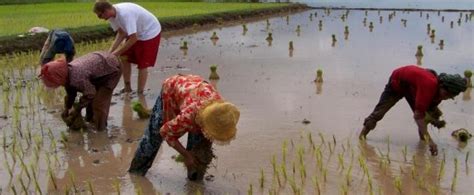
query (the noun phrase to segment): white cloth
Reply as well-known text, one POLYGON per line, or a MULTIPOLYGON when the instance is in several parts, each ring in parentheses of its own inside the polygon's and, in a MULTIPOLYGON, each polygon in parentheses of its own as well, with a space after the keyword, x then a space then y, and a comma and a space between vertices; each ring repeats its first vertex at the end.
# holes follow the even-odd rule
POLYGON ((113 30, 116 31, 120 28, 129 36, 130 35, 136 33, 138 40, 144 41, 149 40, 157 36, 161 31, 161 25, 156 17, 152 13, 140 6, 136 4, 132 3, 119 3, 113 5, 116 11, 116 16, 109 19, 110 24, 113 30))

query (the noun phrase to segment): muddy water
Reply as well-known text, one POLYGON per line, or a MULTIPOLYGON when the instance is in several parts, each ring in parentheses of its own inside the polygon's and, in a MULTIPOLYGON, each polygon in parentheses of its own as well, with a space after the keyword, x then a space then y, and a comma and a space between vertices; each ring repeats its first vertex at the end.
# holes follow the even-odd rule
MULTIPOLYGON (((282 143, 287 142, 287 168, 289 173, 293 162, 297 162, 299 147, 303 152, 308 174, 306 179, 298 179, 301 174, 295 173, 297 186, 305 193, 317 193, 311 181, 314 176, 320 183, 322 193, 332 194, 347 191, 357 193, 378 193, 393 194, 398 193, 395 182, 400 179, 403 193, 450 193, 455 170, 454 159, 458 160, 455 192, 461 194, 470 193, 470 184, 474 183, 474 178, 468 169, 474 166, 472 157, 465 161, 467 152, 473 153, 472 143, 461 145, 450 136, 451 131, 464 127, 474 132, 474 106, 468 92, 441 104, 447 124, 446 128, 439 130, 430 127, 430 133, 440 149, 440 156, 430 157, 427 146, 419 141, 409 106, 402 100, 391 110, 368 137, 366 144, 359 144, 357 137, 364 118, 372 111, 392 70, 402 65, 417 63, 440 72, 461 73, 466 69, 473 69, 473 25, 471 21, 465 22, 464 13, 460 26, 457 22, 459 12, 426 12, 396 13, 392 20, 388 20, 391 11, 369 11, 366 17, 364 11, 351 11, 345 21, 340 20, 345 11, 331 11, 329 16, 321 10, 313 10, 289 16, 288 24, 285 16, 270 18, 268 26, 265 20, 247 23, 248 32, 244 33, 239 25, 162 39, 157 66, 150 70, 148 84, 150 88, 145 97, 114 95, 108 132, 67 132, 67 145, 58 151, 58 162, 54 163, 57 191, 47 176, 47 165, 40 165, 40 173, 45 179, 39 182, 43 189, 53 193, 63 192, 74 184, 79 191, 88 192, 88 181, 96 194, 114 193, 118 187, 122 193, 129 194, 139 191, 145 194, 158 193, 186 194, 200 191, 206 194, 247 194, 250 183, 255 194, 273 192, 277 182, 272 176, 272 155, 276 155, 277 162, 282 163, 282 143), (147 121, 141 120, 131 111, 130 104, 131 100, 139 100, 151 108, 157 96, 163 79, 177 73, 201 75, 208 78, 210 64, 216 64, 221 80, 215 83, 222 96, 240 107, 241 115, 237 137, 229 146, 215 146, 217 158, 209 172, 208 180, 198 183, 187 181, 184 166, 171 159, 177 153, 164 143, 153 165, 146 177, 136 177, 125 173, 147 121), (369 188, 367 175, 359 165, 358 159, 365 159, 373 187, 369 188), (323 70, 324 81, 320 86, 314 83, 317 68, 323 70), (415 58, 417 45, 423 45, 424 58, 420 61, 415 58), (433 44, 427 32, 427 23, 437 32, 433 44), (262 169, 266 179, 264 190, 260 188, 259 179, 262 169), (182 41, 187 41, 189 48, 186 55, 179 48, 182 41), (209 39, 214 30, 220 38, 216 43, 209 39), (314 153, 322 150, 322 163, 316 160, 314 153), (310 131, 316 147, 307 142, 310 131), (350 29, 346 40, 343 33, 345 25, 350 29), (272 43, 265 40, 270 31, 273 37, 272 43), (444 170, 443 178, 437 179, 442 165, 444 170), (438 44, 441 38, 446 42, 442 50, 438 44), (294 46, 293 53, 288 50, 290 40, 294 46), (314 164, 322 164, 323 169, 314 168, 314 164), (336 36, 337 42, 332 42, 331 34, 336 36), (374 26, 373 30, 368 29, 370 21, 374 26), (316 12, 317 16, 310 19, 310 14, 316 12), (406 28, 402 22, 402 18, 407 20, 406 28), (350 182, 346 182, 347 175, 351 175, 350 182), (295 32, 299 24, 301 32, 295 32), (362 22, 367 17, 366 27, 362 22), (317 24, 322 20, 322 28, 317 24), (326 182, 323 176, 326 169, 326 182), (348 167, 354 167, 350 173, 348 167)), ((58 131, 64 131, 65 127, 59 121, 58 113, 45 114, 44 118, 58 131)), ((292 193, 289 180, 279 189, 280 193, 292 193)), ((9 181, 2 179, 3 192, 9 191, 9 181)), ((2 178, 9 178, 7 171, 2 167, 2 178)), ((59 108, 61 103, 53 104, 49 108, 59 108)), ((34 192, 35 188, 32 184, 29 191, 34 192)), ((296 173, 302 166, 296 165, 296 173)), ((11 124, 2 122, 5 127, 11 124)))

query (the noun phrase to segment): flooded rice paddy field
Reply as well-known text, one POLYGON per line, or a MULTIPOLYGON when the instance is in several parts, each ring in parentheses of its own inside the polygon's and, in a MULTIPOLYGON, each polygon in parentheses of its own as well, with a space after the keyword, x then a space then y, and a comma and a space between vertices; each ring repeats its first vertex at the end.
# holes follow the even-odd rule
MULTIPOLYGON (((35 71, 34 67, 3 70, 3 86, 2 97, 0 125, 2 132, 0 183, 1 193, 62 193, 66 192, 95 193, 153 194, 158 193, 184 194, 200 192, 206 194, 290 194, 336 194, 424 194, 471 193, 473 159, 469 155, 473 149, 472 143, 460 144, 450 135, 453 130, 463 127, 473 131, 474 108, 470 89, 453 100, 443 102, 440 106, 448 123, 445 128, 438 130, 430 126, 429 130, 440 151, 438 156, 431 156, 426 145, 419 141, 409 105, 403 99, 395 106, 369 135, 366 142, 359 143, 358 135, 365 117, 373 110, 393 68, 413 63, 442 72, 463 74, 466 69, 474 69, 473 23, 468 12, 423 12, 381 11, 311 10, 305 12, 254 21, 246 23, 247 31, 240 25, 228 26, 172 36, 162 39, 157 65, 150 72, 146 96, 126 95, 114 95, 108 131, 102 132, 87 130, 80 132, 68 131, 60 119, 63 92, 45 90, 38 81, 31 78, 35 71), (186 179, 184 166, 174 161, 175 151, 164 143, 146 177, 131 176, 126 172, 147 121, 138 119, 129 104, 137 99, 151 108, 159 92, 162 80, 177 73, 201 75, 207 79, 210 64, 216 64, 221 80, 214 82, 223 97, 237 105, 242 110, 237 137, 230 145, 214 147, 217 157, 203 182, 191 182, 186 179), (320 84, 313 83, 318 69, 322 70, 324 82, 320 84), (415 57, 418 45, 422 45, 424 56, 421 60, 415 57), (187 51, 178 49, 185 40, 189 46, 187 51), (218 42, 209 40, 214 31, 219 38, 218 42), (273 41, 267 41, 268 33, 272 33, 273 41), (4 84, 8 76, 11 86, 4 84), (293 44, 293 51, 289 50, 290 40, 293 44), (440 40, 444 40, 444 47, 439 46, 440 40), (430 38, 432 28, 436 36, 430 38), (15 79, 8 75, 13 72, 15 79), (19 82, 22 77, 29 78, 19 82), (332 41, 333 34, 337 41, 332 41)), ((4 59, 3 63, 34 64, 38 53, 32 53, 17 61, 4 59)), ((110 41, 81 47, 83 52, 108 48, 110 41)))

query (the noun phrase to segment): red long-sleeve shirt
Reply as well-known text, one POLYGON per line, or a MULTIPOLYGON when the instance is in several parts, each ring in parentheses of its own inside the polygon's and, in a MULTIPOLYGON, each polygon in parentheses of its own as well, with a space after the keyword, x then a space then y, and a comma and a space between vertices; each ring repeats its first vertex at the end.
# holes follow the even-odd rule
POLYGON ((438 81, 437 76, 428 70, 415 65, 408 65, 394 70, 391 76, 391 86, 394 91, 400 94, 406 96, 408 95, 414 98, 414 111, 418 111, 420 117, 424 117, 425 113, 431 105, 439 104, 439 101, 437 101, 438 89, 438 81))

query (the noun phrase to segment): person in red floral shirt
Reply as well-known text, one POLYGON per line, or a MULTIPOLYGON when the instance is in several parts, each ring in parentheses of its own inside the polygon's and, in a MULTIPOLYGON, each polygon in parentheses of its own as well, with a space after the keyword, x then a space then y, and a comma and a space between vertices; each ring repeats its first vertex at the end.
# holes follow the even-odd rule
POLYGON ((196 160, 189 151, 192 146, 191 142, 198 142, 203 139, 219 144, 225 144, 234 139, 237 131, 236 126, 240 116, 240 112, 236 106, 224 100, 212 85, 199 76, 193 75, 175 75, 165 80, 162 86, 161 94, 156 100, 148 126, 145 130, 144 135, 140 142, 130 166, 129 172, 144 175, 152 165, 154 159, 159 149, 163 139, 184 157, 184 162, 187 168, 189 169, 196 165, 196 160), (188 144, 186 150, 178 139, 188 132, 188 144))

